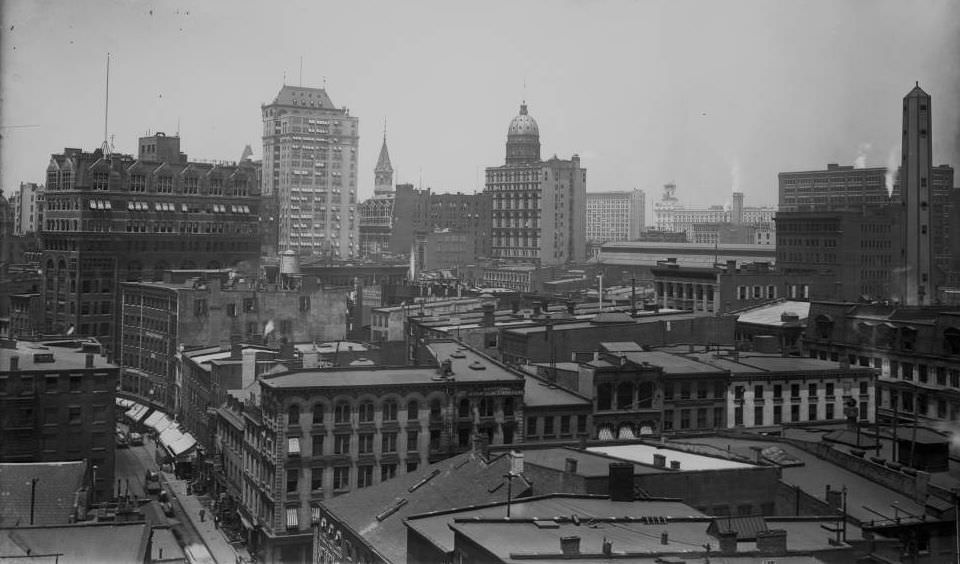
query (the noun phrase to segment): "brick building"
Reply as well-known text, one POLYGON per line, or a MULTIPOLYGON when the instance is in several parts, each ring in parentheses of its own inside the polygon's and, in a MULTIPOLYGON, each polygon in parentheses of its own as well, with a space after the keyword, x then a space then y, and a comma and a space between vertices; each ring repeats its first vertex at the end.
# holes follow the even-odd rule
POLYGON ((57 341, 0 341, 0 462, 47 462, 89 460, 97 500, 113 499, 115 454, 114 417, 116 389, 119 377, 117 366, 106 361, 99 343, 95 341, 65 339, 57 341))
POLYGON ((183 406, 182 392, 176 385, 176 356, 181 346, 196 347, 227 345, 235 338, 258 343, 303 342, 343 339, 346 335, 347 289, 320 286, 312 276, 282 276, 274 283, 225 271, 210 272, 184 271, 169 271, 162 282, 134 282, 122 284, 121 360, 124 367, 122 385, 124 391, 163 405, 170 413, 181 414, 183 406))
POLYGON ((192 162, 180 150, 180 138, 158 134, 140 139, 138 158, 120 154, 105 154, 99 149, 90 154, 74 148, 52 156, 47 171, 41 266, 43 275, 44 331, 63 334, 72 328, 76 335, 97 337, 113 356, 119 348, 119 285, 121 281, 160 280, 164 270, 175 268, 222 268, 246 261, 255 265, 260 251, 258 216, 259 194, 256 169, 251 163, 219 164, 192 162))

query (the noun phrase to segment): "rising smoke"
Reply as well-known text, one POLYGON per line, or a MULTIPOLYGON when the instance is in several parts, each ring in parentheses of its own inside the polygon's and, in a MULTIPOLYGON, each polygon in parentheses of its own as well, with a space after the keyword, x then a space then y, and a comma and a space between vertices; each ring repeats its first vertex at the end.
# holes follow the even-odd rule
POLYGON ((885 185, 889 196, 892 196, 893 190, 897 179, 898 169, 901 151, 900 146, 893 146, 888 155, 885 178, 885 185))
POLYGON ((857 152, 857 156, 854 161, 854 168, 861 169, 866 168, 867 160, 867 153, 872 149, 872 144, 868 142, 863 142, 858 145, 857 152))

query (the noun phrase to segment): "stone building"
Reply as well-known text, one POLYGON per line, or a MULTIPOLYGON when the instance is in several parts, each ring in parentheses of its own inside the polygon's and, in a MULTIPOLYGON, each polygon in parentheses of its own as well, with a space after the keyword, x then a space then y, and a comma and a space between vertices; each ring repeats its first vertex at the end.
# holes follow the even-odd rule
POLYGON ((292 250, 300 254, 318 254, 330 257, 347 259, 359 256, 359 221, 356 212, 357 201, 358 118, 351 116, 348 109, 335 107, 325 89, 284 85, 272 102, 261 107, 263 122, 263 195, 277 198, 279 251, 292 250))
POLYGON ((631 191, 590 192, 586 193, 586 236, 589 241, 601 243, 608 241, 628 241, 638 239, 645 226, 645 193, 641 190, 635 189, 631 191))
POLYGON ((575 155, 569 160, 561 160, 555 156, 545 161, 541 160, 538 123, 528 114, 525 102, 508 128, 505 165, 486 169, 485 193, 489 194, 492 213, 491 236, 491 257, 547 265, 553 265, 585 261, 586 255, 586 169, 581 168, 579 156, 575 155))

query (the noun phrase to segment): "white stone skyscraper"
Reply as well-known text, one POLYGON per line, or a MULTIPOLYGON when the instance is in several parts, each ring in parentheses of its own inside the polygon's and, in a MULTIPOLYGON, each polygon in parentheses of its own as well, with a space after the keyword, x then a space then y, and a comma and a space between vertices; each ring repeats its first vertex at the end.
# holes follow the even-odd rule
POLYGON ((319 254, 335 258, 352 258, 359 255, 359 220, 356 212, 357 196, 358 118, 350 116, 348 109, 335 107, 325 89, 300 87, 284 85, 272 103, 262 106, 263 129, 263 195, 276 198, 280 251, 291 250, 304 254, 319 254))

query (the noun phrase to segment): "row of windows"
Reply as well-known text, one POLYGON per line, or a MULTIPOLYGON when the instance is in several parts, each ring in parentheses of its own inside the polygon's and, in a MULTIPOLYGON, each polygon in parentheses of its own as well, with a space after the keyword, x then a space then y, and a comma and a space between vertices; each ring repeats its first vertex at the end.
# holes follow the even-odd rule
MULTIPOLYGON (((351 422, 351 416, 355 409, 359 423, 374 423, 375 406, 373 401, 364 401, 355 406, 346 401, 340 401, 335 404, 333 412, 333 424, 347 424, 351 422)), ((457 415, 461 418, 472 418, 474 407, 479 417, 494 417, 496 403, 494 399, 485 397, 475 403, 466 398, 461 399, 457 406, 457 415)), ((397 421, 400 410, 398 400, 386 400, 380 405, 381 421, 397 421)), ((310 423, 316 425, 324 424, 326 417, 326 405, 322 403, 315 403, 310 410, 310 423)), ((300 405, 292 404, 287 409, 287 425, 299 425, 303 423, 300 405)), ((420 403, 416 400, 412 400, 406 404, 406 420, 420 420, 420 403)), ((429 405, 429 420, 439 420, 442 416, 442 406, 440 400, 434 398, 429 405)), ((504 416, 509 417, 514 415, 515 407, 514 398, 508 397, 502 400, 502 411, 504 416)))

